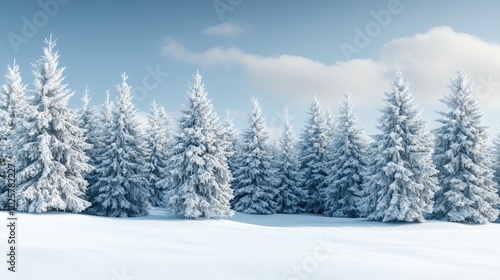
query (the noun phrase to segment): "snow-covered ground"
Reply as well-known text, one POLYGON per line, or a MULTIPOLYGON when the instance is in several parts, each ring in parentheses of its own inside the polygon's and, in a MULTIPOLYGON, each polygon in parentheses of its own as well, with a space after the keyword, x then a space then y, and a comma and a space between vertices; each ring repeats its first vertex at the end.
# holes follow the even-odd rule
MULTIPOLYGON (((152 212, 148 217, 120 219, 63 213, 33 214, 18 214, 18 273, 8 272, 6 262, 2 261, 0 268, 0 279, 25 280, 43 279, 128 280, 171 279, 390 279, 500 279, 500 224, 471 225, 434 221, 418 224, 372 222, 362 219, 342 219, 325 217, 318 215, 249 215, 238 213, 230 219, 212 220, 197 220, 175 219, 166 217, 160 209, 152 212)), ((6 227, 1 226, 1 251, 5 258, 7 248, 6 227)), ((1 212, 0 218, 6 222, 6 212, 1 212)))

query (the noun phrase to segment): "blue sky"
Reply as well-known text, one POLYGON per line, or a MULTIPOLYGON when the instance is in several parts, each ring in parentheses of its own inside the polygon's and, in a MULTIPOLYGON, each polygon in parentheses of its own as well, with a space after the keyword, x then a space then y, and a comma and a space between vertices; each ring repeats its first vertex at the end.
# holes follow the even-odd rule
POLYGON ((302 128, 308 104, 315 96, 335 113, 344 92, 351 91, 362 126, 370 133, 376 133, 376 123, 382 103, 383 92, 389 90, 392 69, 397 63, 401 66, 430 127, 435 127, 436 110, 446 110, 437 100, 448 93, 447 84, 457 68, 463 67, 474 83, 487 124, 495 134, 500 125, 496 104, 500 104, 500 35, 496 27, 500 26, 500 19, 497 15, 500 5, 497 1, 411 1, 407 0, 361 1, 266 1, 262 0, 122 1, 45 0, 35 1, 0 0, 0 65, 4 70, 15 58, 20 65, 25 83, 32 84, 31 64, 41 56, 44 38, 51 34, 57 39, 61 65, 66 67, 66 81, 75 94, 69 105, 73 107, 80 106, 80 95, 87 84, 91 92, 91 104, 97 106, 104 101, 106 88, 114 94, 122 72, 127 71, 130 83, 134 88, 135 102, 143 118, 154 98, 175 116, 186 98, 187 86, 198 69, 203 76, 207 90, 220 116, 229 108, 238 128, 244 128, 252 96, 259 98, 271 130, 278 132, 282 125, 281 112, 286 105, 294 116, 296 132, 302 128))

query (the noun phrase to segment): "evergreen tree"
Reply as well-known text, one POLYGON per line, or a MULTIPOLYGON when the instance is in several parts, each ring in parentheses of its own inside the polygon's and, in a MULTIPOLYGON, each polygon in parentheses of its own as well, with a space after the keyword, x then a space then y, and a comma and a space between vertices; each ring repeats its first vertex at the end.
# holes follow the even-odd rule
POLYGON ((179 131, 174 140, 171 154, 167 164, 170 168, 170 172, 165 179, 158 182, 158 188, 166 190, 167 209, 169 215, 182 216, 188 218, 217 218, 230 216, 234 213, 230 208, 230 201, 233 197, 233 192, 230 186, 231 177, 226 158, 225 143, 221 142, 220 125, 216 114, 204 88, 201 75, 196 72, 195 83, 192 87, 183 111, 183 115, 179 121, 179 131))
POLYGON ((363 177, 362 173, 365 169, 368 140, 362 129, 357 129, 357 119, 352 110, 352 104, 350 101, 350 94, 347 94, 340 108, 334 131, 332 135, 332 150, 329 164, 330 168, 326 179, 326 187, 323 191, 323 196, 325 199, 325 210, 323 214, 328 216, 354 218, 360 215, 357 204, 359 191, 360 193, 363 182, 363 177))
POLYGON ((277 162, 278 191, 277 192, 277 213, 283 213, 290 214, 302 212, 304 210, 299 206, 306 196, 306 192, 301 187, 302 177, 300 171, 300 164, 296 147, 294 140, 294 133, 289 114, 286 108, 284 114, 285 122, 285 126, 280 139, 280 148, 278 151, 279 156, 277 162))
POLYGON ((16 164, 11 160, 10 153, 10 144, 9 140, 10 128, 8 125, 8 117, 5 111, 0 109, 0 210, 4 210, 8 209, 8 180, 7 176, 9 164, 16 164))
POLYGON ((243 132, 241 142, 237 165, 235 172, 233 185, 235 194, 232 204, 234 209, 239 212, 250 214, 271 214, 276 213, 277 205, 274 199, 277 194, 276 187, 277 183, 276 176, 276 171, 273 167, 273 158, 271 152, 270 138, 266 128, 266 123, 257 99, 253 98, 251 103, 252 107, 252 112, 249 118, 249 123, 250 127, 243 132))
MULTIPOLYGON (((8 66, 5 76, 5 82, 0 89, 0 171, 0 175, 6 176, 8 164, 17 164, 11 159, 15 154, 12 149, 18 145, 18 141, 13 138, 18 135, 14 132, 21 128, 27 118, 26 114, 31 108, 29 106, 29 99, 27 95, 26 85, 23 84, 18 65, 14 62, 13 66, 8 66)), ((5 177, 0 184, 0 210, 7 209, 8 196, 7 189, 7 178, 5 177)))
POLYGON ((104 104, 103 103, 103 108, 101 120, 101 123, 106 124, 112 124, 114 120, 113 117, 114 108, 115 106, 113 102, 110 98, 110 94, 108 89, 106 92, 106 100, 104 104))
POLYGON ((9 129, 12 133, 5 135, 12 138, 13 131, 22 126, 25 122, 27 113, 34 109, 30 105, 31 100, 25 85, 23 83, 19 68, 15 61, 14 62, 13 66, 8 66, 5 76, 6 83, 0 88, 0 110, 6 113, 5 118, 5 122, 9 129))
POLYGON ((233 121, 230 116, 230 111, 226 111, 226 116, 222 124, 221 130, 222 132, 221 136, 221 140, 226 144, 226 155, 229 168, 232 174, 234 174, 236 166, 236 161, 238 145, 236 133, 234 126, 233 121))
MULTIPOLYGON (((86 150, 87 154, 89 158, 89 162, 92 166, 96 166, 96 159, 98 150, 102 148, 100 140, 101 132, 100 130, 101 124, 98 119, 99 118, 97 110, 89 105, 90 100, 88 87, 86 87, 83 94, 82 101, 82 107, 79 115, 80 127, 85 130, 85 136, 86 142, 92 146, 86 150)), ((91 177, 92 172, 85 176, 90 186, 93 183, 91 177)))
POLYGON ((359 216, 367 218, 366 217, 375 211, 377 205, 378 195, 378 190, 380 190, 382 186, 378 184, 379 182, 379 170, 384 167, 378 161, 377 155, 378 151, 378 141, 382 139, 382 135, 371 135, 368 139, 367 152, 365 158, 366 164, 365 168, 361 170, 361 173, 363 180, 360 191, 357 194, 358 198, 356 203, 359 216))
POLYGON ((108 142, 111 140, 110 132, 113 124, 113 115, 114 105, 110 98, 109 90, 106 91, 106 101, 102 106, 101 110, 96 110, 96 118, 89 122, 91 125, 95 120, 95 137, 92 149, 86 152, 91 155, 89 162, 93 165, 93 170, 86 177, 89 185, 85 196, 89 201, 90 198, 98 195, 97 190, 93 186, 98 180, 100 176, 96 169, 97 165, 106 159, 104 155, 112 143, 108 142))
POLYGON ((88 185, 84 177, 91 169, 85 150, 89 148, 89 144, 85 143, 84 130, 78 127, 77 114, 73 111, 67 108, 68 100, 72 95, 66 85, 62 84, 64 68, 58 66, 59 54, 54 49, 56 42, 51 39, 45 40, 47 44, 42 57, 34 66, 34 96, 32 103, 35 109, 27 113, 30 117, 20 130, 16 132, 17 136, 13 137, 18 140, 15 157, 20 166, 17 176, 18 182, 17 193, 18 211, 39 213, 54 210, 80 212, 91 204, 82 198, 88 185))
POLYGON ((301 164, 300 170, 303 175, 303 180, 302 187, 307 193, 307 197, 304 205, 307 212, 318 213, 322 213, 324 206, 324 199, 321 195, 321 191, 325 186, 325 179, 328 173, 328 141, 329 129, 323 111, 320 106, 319 101, 315 98, 311 104, 308 111, 309 117, 302 133, 299 145, 301 164))
POLYGON ((335 133, 336 126, 335 123, 335 119, 331 111, 330 107, 329 107, 325 110, 324 115, 325 113, 325 120, 327 135, 327 143, 331 143, 332 140, 335 133))
MULTIPOLYGON (((150 195, 149 188, 149 183, 146 177, 147 171, 145 157, 145 149, 138 123, 135 118, 136 110, 132 102, 131 88, 127 83, 127 76, 123 73, 121 85, 117 86, 118 93, 117 102, 117 107, 113 113, 113 121, 106 127, 110 129, 103 139, 103 148, 97 162, 95 171, 97 180, 89 189, 88 195, 92 205, 88 210, 89 214, 114 217, 134 217, 147 215, 150 205, 148 201, 150 195)), ((107 110, 109 105, 108 101, 107 110)))
POLYGON ((374 206, 369 205, 374 211, 368 214, 370 220, 393 221, 420 222, 424 221, 424 216, 432 211, 434 193, 438 188, 435 176, 437 172, 432 162, 433 147, 426 125, 413 101, 413 96, 409 89, 409 84, 405 83, 401 70, 397 69, 392 84, 393 90, 386 94, 385 102, 386 106, 382 111, 382 117, 379 119, 381 134, 377 136, 372 161, 374 173, 368 177, 364 186, 369 197, 363 197, 363 203, 368 204, 372 201, 376 201, 374 206))
POLYGON ((482 116, 479 111, 477 100, 473 95, 468 76, 462 70, 458 70, 456 79, 451 81, 450 87, 451 93, 440 101, 448 106, 449 111, 440 113, 444 119, 437 120, 443 125, 435 130, 436 146, 434 160, 439 172, 438 178, 441 188, 437 194, 434 210, 435 218, 448 221, 458 222, 479 223, 483 224, 496 220, 500 212, 493 207, 500 204, 500 199, 495 188, 491 158, 488 153, 486 127, 482 126, 482 116))
POLYGON ((170 118, 163 107, 159 106, 154 100, 151 106, 151 111, 148 117, 148 125, 146 133, 146 141, 148 150, 147 153, 147 162, 149 170, 149 174, 150 190, 151 194, 150 199, 150 203, 154 206, 164 206, 164 199, 163 191, 156 187, 157 182, 165 178, 168 157, 169 147, 171 139, 171 126, 170 118))
POLYGON ((492 153, 493 157, 492 161, 494 168, 494 175, 493 180, 496 184, 498 191, 497 191, 500 195, 500 134, 498 134, 493 141, 492 153))

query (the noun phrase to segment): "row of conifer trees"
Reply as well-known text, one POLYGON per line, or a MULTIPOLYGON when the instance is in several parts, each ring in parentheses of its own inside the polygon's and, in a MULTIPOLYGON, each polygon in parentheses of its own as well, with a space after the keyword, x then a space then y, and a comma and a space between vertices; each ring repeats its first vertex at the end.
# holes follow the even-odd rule
MULTIPOLYGON (((5 209, 15 205, 18 211, 37 213, 49 211, 85 212, 101 216, 130 217, 147 215, 152 206, 164 206, 169 215, 193 218, 215 218, 229 216, 236 211, 252 214, 295 213, 307 212, 336 217, 366 217, 372 220, 414 222, 432 218, 456 222, 485 223, 498 219, 500 200, 497 187, 500 149, 500 140, 494 149, 488 145, 487 133, 467 76, 461 69, 450 85, 450 92, 442 101, 448 108, 439 121, 442 126, 430 133, 400 69, 396 69, 391 91, 385 94, 385 105, 379 120, 379 134, 369 137, 359 128, 349 94, 345 98, 335 118, 314 99, 309 108, 307 121, 297 142, 287 110, 282 134, 277 144, 272 142, 257 98, 252 100, 247 128, 237 135, 229 115, 221 122, 206 94, 200 73, 196 74, 176 128, 164 108, 153 102, 146 129, 142 131, 136 117, 131 88, 124 73, 117 89, 116 103, 112 101, 108 91, 106 102, 98 108, 89 106, 89 90, 85 90, 81 109, 69 109, 67 103, 72 94, 65 84, 55 41, 49 38, 41 58, 35 63, 33 90, 23 83, 18 65, 9 66, 0 97, 0 132, 3 139, 0 152, 16 166, 15 196, 10 192, 5 178, 0 186, 0 208, 5 209)), ((7 171, 4 164, 2 174, 7 171)))

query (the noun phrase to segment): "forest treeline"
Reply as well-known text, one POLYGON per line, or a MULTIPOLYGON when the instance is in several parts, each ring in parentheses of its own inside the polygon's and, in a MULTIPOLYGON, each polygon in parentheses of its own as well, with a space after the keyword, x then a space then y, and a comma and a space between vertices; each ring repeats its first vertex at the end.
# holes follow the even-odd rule
POLYGON ((441 100, 448 109, 441 113, 438 129, 429 131, 401 70, 397 68, 391 82, 392 90, 385 94, 377 135, 367 136, 359 125, 348 93, 334 117, 321 107, 319 101, 314 99, 308 109, 308 117, 300 135, 296 136, 287 110, 282 134, 277 145, 271 141, 258 100, 252 99, 247 128, 240 134, 236 133, 229 114, 223 120, 217 116, 204 88, 201 75, 197 72, 176 125, 163 107, 155 102, 151 104, 147 128, 143 131, 136 120, 132 92, 125 73, 117 89, 116 100, 112 100, 108 91, 105 103, 99 107, 89 107, 89 90, 84 91, 82 108, 70 109, 67 105, 72 93, 64 81, 64 67, 60 67, 56 43, 50 37, 40 59, 33 64, 34 83, 29 87, 23 82, 18 64, 8 65, 5 82, 0 91, 0 133, 3 140, 0 149, 4 159, 1 172, 4 178, 0 186, 0 208, 35 213, 54 211, 83 212, 100 216, 131 217, 147 215, 152 206, 165 208, 168 215, 192 218, 219 218, 232 215, 235 211, 252 214, 297 213, 319 213, 334 217, 366 217, 370 220, 420 222, 429 219, 482 224, 495 221, 499 217, 500 141, 495 141, 494 147, 488 146, 488 137, 468 76, 460 69, 449 85, 449 93, 441 100), (16 166, 15 187, 10 189, 6 179, 6 161, 16 166))

